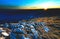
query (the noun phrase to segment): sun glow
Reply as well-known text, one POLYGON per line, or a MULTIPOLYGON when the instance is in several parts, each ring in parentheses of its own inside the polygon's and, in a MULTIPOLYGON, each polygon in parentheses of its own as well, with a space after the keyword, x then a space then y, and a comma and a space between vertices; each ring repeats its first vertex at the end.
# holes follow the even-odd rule
POLYGON ((56 5, 58 4, 54 2, 44 2, 40 4, 39 3, 35 3, 31 5, 22 7, 24 9, 42 9, 46 10, 52 8, 60 8, 60 6, 56 5))
POLYGON ((42 4, 41 3, 41 7, 45 10, 48 10, 46 9, 51 8, 56 5, 54 2, 47 2, 42 4))

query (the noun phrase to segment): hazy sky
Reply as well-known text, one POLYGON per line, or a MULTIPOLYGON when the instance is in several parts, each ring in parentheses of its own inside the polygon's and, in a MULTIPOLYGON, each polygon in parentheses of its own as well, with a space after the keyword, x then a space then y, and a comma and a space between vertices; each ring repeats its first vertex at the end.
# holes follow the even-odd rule
POLYGON ((6 5, 4 6, 8 5, 20 7, 23 6, 21 7, 26 7, 26 8, 30 6, 33 7, 35 7, 40 6, 38 7, 42 6, 46 6, 45 5, 50 6, 54 5, 52 6, 60 6, 60 0, 0 0, 0 5, 6 5))

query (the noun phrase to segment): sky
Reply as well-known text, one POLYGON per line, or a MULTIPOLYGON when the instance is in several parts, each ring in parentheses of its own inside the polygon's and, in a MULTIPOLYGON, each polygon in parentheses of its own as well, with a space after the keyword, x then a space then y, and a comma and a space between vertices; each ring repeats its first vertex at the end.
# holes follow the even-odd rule
POLYGON ((0 0, 0 5, 9 6, 15 6, 13 7, 17 6, 17 9, 37 9, 46 8, 44 9, 49 8, 60 8, 60 0, 0 0))

